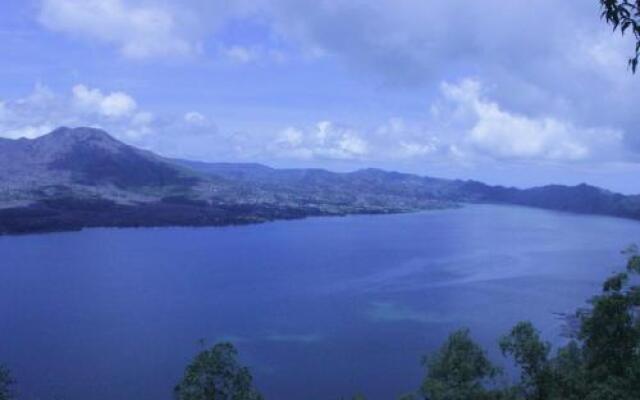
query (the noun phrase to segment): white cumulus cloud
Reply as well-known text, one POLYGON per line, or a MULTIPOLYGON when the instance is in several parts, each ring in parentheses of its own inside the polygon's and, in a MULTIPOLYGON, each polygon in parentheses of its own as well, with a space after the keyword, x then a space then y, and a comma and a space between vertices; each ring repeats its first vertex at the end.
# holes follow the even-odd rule
POLYGON ((337 124, 331 121, 320 121, 312 127, 307 129, 301 129, 293 127, 289 127, 280 132, 269 148, 276 156, 309 159, 313 158, 326 159, 363 159, 369 152, 369 145, 359 132, 349 127, 337 124))
POLYGON ((188 55, 199 51, 199 42, 191 38, 183 28, 189 21, 179 20, 178 14, 165 3, 154 3, 148 2, 137 5, 125 0, 43 0, 40 12, 39 19, 43 25, 53 30, 67 33, 83 38, 89 38, 116 45, 124 56, 132 58, 144 58, 158 56, 188 55))
POLYGON ((483 95, 482 86, 477 80, 466 79, 456 84, 443 83, 441 88, 443 96, 453 107, 452 112, 446 114, 444 118, 461 120, 462 137, 458 136, 457 149, 463 152, 474 152, 500 159, 557 160, 570 161, 590 159, 596 146, 599 158, 606 155, 604 146, 615 147, 620 145, 623 137, 621 132, 606 128, 580 128, 568 121, 548 116, 534 117, 507 111, 496 102, 483 95))
POLYGON ((97 88, 91 88, 85 85, 77 84, 67 93, 57 94, 45 86, 37 85, 32 93, 23 98, 0 100, 0 137, 15 138, 25 137, 34 138, 47 133, 60 126, 88 126, 104 128, 116 136, 126 139, 137 140, 154 132, 155 117, 151 112, 140 110, 134 98, 125 92, 117 91, 106 93, 97 88))
POLYGON ((357 162, 389 162, 432 163, 469 166, 489 162, 517 163, 522 162, 547 163, 607 162, 628 159, 629 155, 623 143, 624 135, 620 130, 603 127, 582 127, 568 120, 548 115, 529 115, 509 110, 490 97, 480 81, 468 78, 454 83, 443 82, 440 87, 440 94, 433 104, 431 112, 425 112, 424 117, 411 120, 396 117, 379 124, 356 126, 325 120, 308 127, 290 126, 277 133, 267 149, 271 155, 279 158, 351 160, 357 162))
POLYGON ((130 116, 137 108, 137 103, 131 96, 123 92, 113 92, 108 94, 104 94, 98 89, 92 89, 79 83, 72 88, 73 98, 74 104, 85 112, 93 113, 97 113, 107 117, 117 118, 130 116))

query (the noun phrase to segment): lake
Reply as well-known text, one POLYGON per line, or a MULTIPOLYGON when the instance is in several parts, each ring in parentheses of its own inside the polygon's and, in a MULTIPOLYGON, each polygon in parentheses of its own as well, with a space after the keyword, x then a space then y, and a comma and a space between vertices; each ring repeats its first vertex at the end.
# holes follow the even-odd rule
POLYGON ((199 342, 231 341, 239 348, 241 361, 251 367, 257 385, 267 399, 333 400, 362 392, 371 400, 391 399, 417 388, 424 373, 420 357, 440 344, 453 329, 468 326, 498 364, 508 364, 498 354, 496 340, 516 322, 527 319, 534 322, 546 338, 558 344, 563 323, 554 313, 570 312, 599 290, 602 279, 625 264, 619 250, 640 239, 640 223, 631 220, 567 214, 519 207, 480 205, 455 209, 398 215, 331 217, 222 228, 94 229, 77 232, 0 238, 0 362, 10 366, 19 382, 20 399, 67 400, 169 400, 185 366, 200 348, 199 342))

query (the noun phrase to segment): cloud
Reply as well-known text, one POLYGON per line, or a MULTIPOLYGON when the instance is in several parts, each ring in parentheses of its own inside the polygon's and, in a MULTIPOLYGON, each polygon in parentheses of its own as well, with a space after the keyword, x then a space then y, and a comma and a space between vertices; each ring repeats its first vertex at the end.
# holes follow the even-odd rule
POLYGON ((380 149, 385 158, 399 160, 428 159, 436 155, 441 151, 442 145, 441 140, 435 132, 429 127, 430 121, 408 121, 403 118, 398 117, 394 117, 372 129, 373 133, 369 136, 376 142, 376 148, 380 149))
POLYGON ((621 131, 607 127, 580 127, 570 121, 545 115, 529 115, 509 110, 490 97, 480 81, 468 78, 454 83, 443 82, 440 86, 440 96, 436 98, 429 113, 425 111, 423 119, 392 118, 382 124, 370 126, 351 126, 331 121, 322 121, 310 127, 288 127, 277 134, 268 148, 275 157, 309 160, 333 159, 366 162, 405 162, 446 163, 452 165, 477 165, 486 161, 509 162, 559 162, 563 163, 613 161, 627 159, 629 154, 624 147, 624 135, 621 131))
POLYGON ((331 121, 321 121, 309 129, 301 129, 293 127, 288 127, 279 133, 270 147, 271 152, 277 156, 306 159, 318 158, 323 159, 363 159, 369 154, 369 145, 359 132, 349 127, 337 124, 331 121))
MULTIPOLYGON (((446 118, 467 118, 470 123, 462 142, 455 145, 470 147, 474 150, 496 158, 520 159, 557 160, 571 161, 589 159, 592 155, 594 138, 599 138, 599 146, 606 142, 615 146, 622 140, 623 134, 614 130, 603 128, 579 129, 569 122, 546 116, 533 117, 506 111, 498 104, 483 96, 481 84, 477 80, 467 79, 455 84, 443 83, 441 88, 444 98, 455 106, 453 114, 448 114, 446 118)), ((603 148, 598 148, 601 157, 603 148)))
POLYGON ((630 134, 625 139, 640 150, 640 135, 631 135, 640 122, 635 106, 640 99, 640 82, 626 72, 626 59, 633 49, 632 38, 613 35, 600 19, 597 2, 574 3, 540 0, 523 6, 520 2, 452 0, 448 1, 338 0, 303 2, 296 0, 237 0, 229 2, 212 2, 201 0, 184 0, 179 3, 156 0, 41 0, 39 19, 45 27, 77 37, 112 44, 125 56, 131 58, 170 57, 199 54, 213 49, 215 56, 239 64, 253 64, 266 60, 280 62, 300 56, 313 60, 318 58, 348 65, 362 80, 366 77, 405 89, 433 87, 443 80, 456 80, 468 76, 476 76, 495 87, 494 96, 499 103, 518 112, 539 112, 568 118, 580 125, 614 125, 630 134))
POLYGON ((8 138, 34 138, 47 133, 60 126, 91 126, 103 128, 124 139, 136 141, 154 132, 155 117, 151 112, 140 110, 134 98, 125 92, 116 91, 105 94, 99 89, 77 84, 66 94, 58 95, 44 85, 37 85, 31 94, 23 98, 12 100, 5 100, 0 102, 0 136, 8 138))
POLYGON ((0 133, 0 137, 11 139, 15 139, 24 138, 32 139, 43 135, 52 131, 55 127, 54 125, 50 125, 45 123, 40 125, 23 125, 15 127, 6 127, 0 126, 1 131, 0 133))
POLYGON ((259 57, 258 51, 254 48, 250 48, 237 45, 234 45, 225 49, 224 50, 224 54, 231 60, 238 63, 243 64, 249 63, 257 60, 259 57))
POLYGON ((300 127, 290 126, 282 130, 272 137, 271 142, 266 149, 272 157, 287 159, 310 160, 335 160, 352 161, 362 163, 383 161, 428 160, 438 156, 443 150, 443 144, 440 138, 426 127, 426 121, 414 122, 408 122, 401 118, 392 118, 388 121, 376 126, 360 126, 356 127, 333 121, 325 120, 306 127, 300 127))
POLYGON ((202 114, 198 112, 194 111, 191 111, 184 114, 184 121, 188 124, 197 126, 201 126, 207 123, 207 121, 206 117, 202 114))
POLYGON ((554 0, 541 0, 525 4, 495 0, 472 2, 465 0, 433 1, 411 0, 402 1, 330 0, 313 2, 293 0, 237 0, 229 2, 185 0, 179 3, 157 0, 41 0, 39 20, 45 27, 77 37, 112 44, 128 58, 170 57, 199 54, 212 48, 216 56, 240 64, 254 64, 262 60, 281 61, 300 56, 345 64, 361 79, 373 78, 377 85, 381 79, 389 87, 437 89, 437 82, 475 76, 495 87, 493 98, 504 107, 523 114, 540 113, 571 121, 580 126, 610 125, 627 133, 625 142, 640 151, 640 135, 634 133, 640 118, 634 107, 640 100, 640 81, 626 71, 626 59, 633 50, 632 38, 613 35, 600 19, 597 2, 558 2, 554 0))
POLYGON ((227 46, 220 46, 220 49, 219 53, 222 59, 225 59, 235 64, 254 64, 258 63, 262 65, 267 63, 278 64, 282 64, 288 60, 288 55, 280 46, 268 44, 255 44, 250 46, 246 46, 235 44, 227 46))
POLYGON ((201 44, 183 27, 190 26, 189 22, 195 23, 189 14, 181 14, 159 2, 155 4, 148 2, 138 6, 127 0, 43 0, 39 16, 40 22, 49 29, 66 33, 82 38, 88 38, 115 45, 123 56, 136 59, 160 56, 182 56, 197 53, 201 44))
POLYGON ((260 154, 264 145, 259 134, 248 134, 232 131, 220 132, 216 125, 209 116, 194 110, 178 114, 168 113, 157 115, 141 106, 132 94, 121 91, 105 90, 77 83, 66 92, 57 93, 42 85, 37 85, 31 93, 18 99, 0 99, 0 137, 15 139, 22 138, 35 138, 48 133, 60 126, 89 126, 104 129, 117 138, 133 145, 154 151, 162 155, 207 160, 215 160, 256 156, 260 154))
POLYGON ((381 74, 393 81, 423 81, 431 78, 442 69, 458 64, 463 66, 474 61, 494 64, 508 64, 557 51, 561 40, 554 35, 574 31, 574 21, 586 21, 591 10, 597 19, 597 4, 590 7, 559 4, 552 0, 540 0, 525 7, 518 3, 506 4, 500 0, 473 2, 465 0, 433 1, 410 0, 399 2, 392 0, 381 0, 374 2, 363 0, 339 0, 312 2, 302 2, 294 0, 272 0, 262 2, 264 10, 272 16, 274 29, 286 38, 304 43, 308 47, 320 48, 325 53, 339 57, 352 66, 381 74))
POLYGON ((624 136, 621 131, 605 127, 580 127, 569 121, 544 115, 529 115, 508 110, 491 97, 480 81, 468 78, 454 83, 443 82, 440 86, 440 96, 435 100, 430 113, 426 109, 422 119, 392 118, 382 123, 369 125, 351 125, 337 121, 323 120, 308 126, 291 125, 280 130, 240 132, 227 128, 220 131, 205 114, 192 110, 177 116, 165 115, 158 117, 148 110, 141 109, 134 97, 124 91, 106 91, 81 84, 76 85, 66 94, 59 95, 39 84, 30 95, 20 99, 0 101, 0 135, 7 137, 37 137, 61 125, 84 125, 104 128, 122 139, 169 156, 211 160, 288 160, 315 163, 330 161, 352 162, 354 166, 382 163, 411 163, 461 165, 480 165, 492 160, 502 162, 558 162, 563 163, 616 161, 627 160, 629 155, 624 146, 624 136))
POLYGON ((15 100, 0 100, 0 137, 14 139, 23 138, 35 138, 51 131, 57 126, 55 120, 64 120, 63 113, 58 97, 49 89, 45 86, 38 84, 29 96, 15 100))
POLYGON ((108 117, 118 118, 131 116, 137 107, 137 103, 132 97, 125 93, 121 92, 113 92, 105 95, 98 89, 91 89, 82 84, 78 84, 72 88, 73 98, 74 104, 79 108, 86 112, 99 114, 108 117))
MULTIPOLYGON (((322 54, 324 60, 338 61, 347 66, 358 79, 372 79, 375 86, 382 82, 388 90, 411 90, 419 94, 425 87, 433 91, 441 81, 457 81, 467 76, 474 76, 492 86, 492 100, 513 115, 544 115, 550 118, 537 127, 526 123, 521 128, 544 132, 557 138, 556 130, 564 130, 567 138, 577 135, 575 130, 585 126, 607 126, 624 133, 624 144, 640 152, 640 136, 636 128, 640 123, 640 115, 635 108, 640 99, 640 81, 626 70, 626 60, 633 51, 633 39, 613 34, 600 18, 597 2, 559 2, 552 0, 541 0, 525 4, 495 0, 472 2, 465 0, 435 1, 408 0, 400 2, 393 0, 335 0, 312 2, 302 2, 294 0, 264 0, 255 2, 255 7, 269 24, 272 33, 302 53, 322 54), (554 125, 563 120, 563 126, 554 125)), ((546 150, 546 158, 585 158, 584 149, 574 147, 574 143, 568 140, 555 151, 546 150)), ((537 157, 549 141, 544 140, 536 146, 533 141, 527 146, 506 148, 494 154, 518 153, 537 157)), ((409 145, 409 152, 419 148, 409 145)), ((526 121, 517 118, 513 123, 526 121)))
POLYGON ((320 165, 381 166, 446 165, 450 167, 484 166, 496 162, 508 165, 521 162, 540 163, 583 163, 624 162, 633 159, 624 145, 624 136, 621 131, 607 127, 582 127, 570 121, 542 114, 527 114, 509 109, 490 96, 492 92, 478 80, 469 78, 454 82, 443 82, 430 110, 425 109, 422 118, 394 117, 380 123, 354 125, 332 120, 323 120, 311 125, 292 124, 281 129, 246 131, 239 131, 229 127, 220 130, 206 114, 193 110, 175 115, 170 113, 159 116, 142 108, 131 94, 122 91, 106 90, 76 83, 67 93, 58 94, 39 84, 32 93, 23 98, 0 101, 0 136, 14 138, 40 136, 60 126, 93 126, 105 129, 121 139, 167 156, 206 160, 286 162, 320 165))
MULTIPOLYGON (((605 163, 637 162, 640 151, 640 114, 636 109, 640 99, 640 80, 626 71, 626 60, 633 51, 633 38, 614 35, 599 17, 598 2, 510 1, 336 0, 310 1, 288 0, 239 0, 220 2, 204 0, 39 0, 39 22, 49 30, 114 49, 127 59, 183 58, 176 69, 184 79, 179 82, 154 82, 164 73, 150 64, 136 63, 135 74, 149 73, 150 83, 164 85, 169 90, 184 83, 176 92, 178 102, 167 115, 153 115, 128 94, 119 97, 114 89, 86 87, 80 95, 50 93, 42 87, 23 99, 4 99, 0 112, 4 136, 36 136, 62 123, 100 125, 128 139, 165 154, 207 160, 256 160, 268 163, 353 168, 370 165, 430 173, 434 165, 475 167, 455 174, 462 177, 491 168, 511 171, 516 164, 531 171, 558 166, 558 177, 562 177, 568 164, 576 170, 595 170, 605 163), (232 103, 208 105, 226 118, 219 129, 209 115, 180 107, 202 97, 193 81, 207 79, 209 72, 218 74, 214 80, 221 83, 218 99, 232 103), (210 57, 216 60, 197 60, 194 56, 210 57), (266 76, 274 80, 256 82, 266 76)), ((80 76, 92 76, 78 52, 55 60, 63 67, 71 62, 80 76)), ((48 36, 35 31, 33 38, 50 44, 48 36)), ((109 82, 123 82, 110 74, 109 82)))

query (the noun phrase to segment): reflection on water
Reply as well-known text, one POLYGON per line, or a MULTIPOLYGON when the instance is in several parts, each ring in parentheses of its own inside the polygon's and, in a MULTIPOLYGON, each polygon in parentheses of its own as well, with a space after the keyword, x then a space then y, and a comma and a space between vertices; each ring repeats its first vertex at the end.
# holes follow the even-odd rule
POLYGON ((373 302, 368 314, 372 321, 385 322, 410 321, 421 323, 441 323, 453 321, 452 316, 432 311, 418 311, 406 306, 387 302, 373 302))

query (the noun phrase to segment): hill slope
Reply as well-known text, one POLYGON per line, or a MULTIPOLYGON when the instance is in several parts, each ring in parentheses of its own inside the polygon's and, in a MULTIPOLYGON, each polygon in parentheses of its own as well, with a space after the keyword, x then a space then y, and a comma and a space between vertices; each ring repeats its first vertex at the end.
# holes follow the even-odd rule
POLYGON ((216 225, 249 223, 288 218, 298 218, 315 215, 340 215, 358 213, 394 213, 455 206, 460 202, 514 204, 566 211, 619 216, 640 219, 640 197, 621 195, 587 185, 570 187, 554 185, 523 190, 489 185, 473 181, 449 180, 371 169, 340 173, 319 169, 275 169, 260 164, 206 163, 168 159, 120 142, 101 130, 89 128, 60 128, 37 139, 0 140, 0 234, 73 229, 96 226, 119 226, 216 225))
POLYGON ((463 203, 486 203, 520 205, 568 212, 617 216, 636 219, 640 219, 640 196, 627 196, 585 184, 573 186, 553 185, 524 189, 488 185, 478 181, 450 180, 372 169, 361 170, 349 173, 336 173, 324 170, 308 169, 275 169, 257 164, 202 163, 180 160, 176 160, 177 164, 203 173, 249 183, 274 190, 314 194, 319 192, 340 195, 344 195, 353 192, 412 198, 429 198, 435 201, 463 203))

